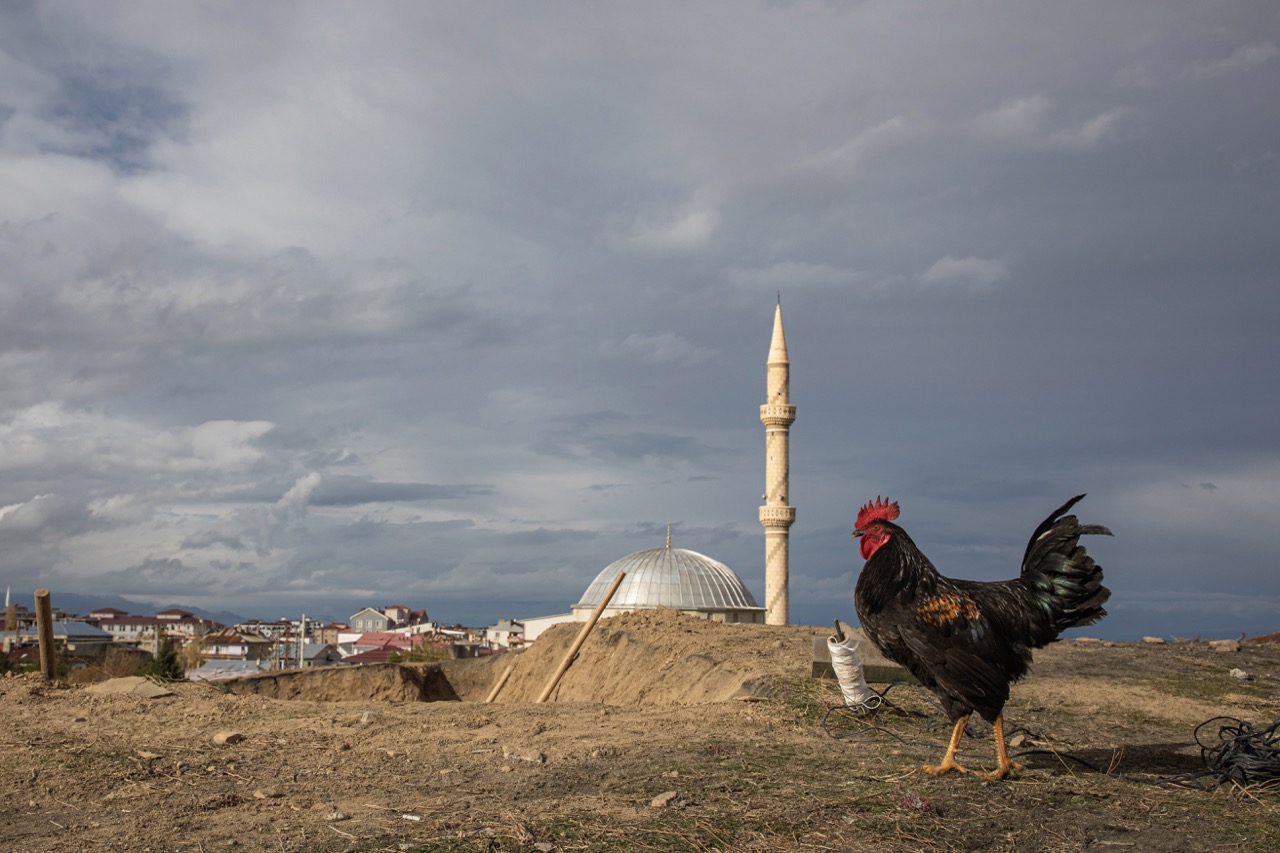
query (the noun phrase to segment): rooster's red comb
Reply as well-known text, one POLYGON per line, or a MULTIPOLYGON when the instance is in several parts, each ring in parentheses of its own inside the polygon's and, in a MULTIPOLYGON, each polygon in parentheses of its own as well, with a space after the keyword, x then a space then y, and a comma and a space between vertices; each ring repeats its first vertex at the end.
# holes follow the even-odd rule
POLYGON ((869 502, 860 509, 856 521, 856 527, 860 530, 875 520, 884 520, 893 521, 899 517, 900 510, 897 501, 890 503, 878 496, 874 502, 869 502))

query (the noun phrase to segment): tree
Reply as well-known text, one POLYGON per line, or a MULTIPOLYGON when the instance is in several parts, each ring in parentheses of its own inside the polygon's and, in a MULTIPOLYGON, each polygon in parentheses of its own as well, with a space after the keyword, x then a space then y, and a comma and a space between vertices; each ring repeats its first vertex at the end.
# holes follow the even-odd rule
POLYGON ((166 638, 160 638, 157 652, 152 657, 143 668, 141 673, 143 676, 165 681, 172 681, 185 680, 185 674, 181 663, 178 658, 177 650, 172 642, 166 638))
POLYGON ((180 663, 184 671, 188 671, 199 668, 208 658, 206 646, 202 639, 198 637, 193 637, 184 644, 179 654, 180 663))
POLYGON ((405 652, 399 651, 391 653, 388 657, 388 663, 431 663, 454 659, 456 656, 451 648, 434 644, 422 643, 405 652))

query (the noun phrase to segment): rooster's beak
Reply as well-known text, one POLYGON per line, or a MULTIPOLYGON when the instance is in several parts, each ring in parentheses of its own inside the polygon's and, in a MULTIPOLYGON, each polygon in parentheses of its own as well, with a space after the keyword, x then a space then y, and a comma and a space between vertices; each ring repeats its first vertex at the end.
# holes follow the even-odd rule
POLYGON ((862 534, 862 530, 856 529, 851 534, 853 538, 859 538, 862 534))

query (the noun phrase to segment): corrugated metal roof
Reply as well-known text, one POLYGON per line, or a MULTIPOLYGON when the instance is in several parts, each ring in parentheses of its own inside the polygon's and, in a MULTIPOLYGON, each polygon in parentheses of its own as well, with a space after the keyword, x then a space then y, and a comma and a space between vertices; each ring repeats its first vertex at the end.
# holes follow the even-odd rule
MULTIPOLYGON (((93 639, 108 641, 112 640, 112 635, 96 626, 87 623, 74 620, 54 620, 51 624, 53 636, 56 638, 88 640, 93 639)), ((19 633, 25 636, 35 637, 39 634, 35 626, 22 629, 19 633)))
POLYGON ((686 549, 665 547, 634 553, 618 560, 603 569, 588 587, 582 598, 575 607, 596 607, 619 571, 625 571, 626 575, 610 603, 609 608, 648 608, 661 606, 681 610, 732 610, 759 607, 751 593, 737 575, 725 565, 705 555, 686 549))

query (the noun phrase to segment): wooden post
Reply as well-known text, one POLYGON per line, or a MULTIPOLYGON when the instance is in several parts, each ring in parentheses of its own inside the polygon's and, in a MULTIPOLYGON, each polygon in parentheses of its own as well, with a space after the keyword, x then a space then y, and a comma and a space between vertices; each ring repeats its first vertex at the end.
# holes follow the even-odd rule
POLYGON ((513 669, 514 664, 509 664, 506 668, 493 688, 484 701, 487 704, 493 702, 507 681, 513 669))
POLYGON ((36 611, 38 640, 42 672, 46 681, 53 681, 56 676, 56 653, 54 641, 50 592, 46 589, 37 589, 35 593, 35 607, 36 611))
POLYGON ((571 664, 604 610, 612 598, 625 576, 625 572, 620 570, 594 611, 579 633, 574 643, 565 656, 555 673, 547 684, 536 702, 541 703, 545 702, 557 685, 571 664))

